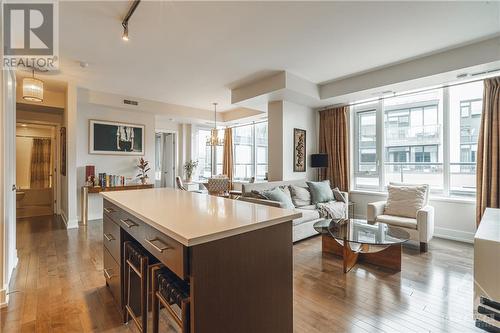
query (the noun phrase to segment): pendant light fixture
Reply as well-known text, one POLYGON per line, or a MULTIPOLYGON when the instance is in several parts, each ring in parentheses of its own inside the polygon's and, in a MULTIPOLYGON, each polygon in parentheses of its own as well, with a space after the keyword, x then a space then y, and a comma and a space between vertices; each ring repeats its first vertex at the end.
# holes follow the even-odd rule
POLYGON ((211 129, 211 134, 206 143, 207 146, 223 146, 224 144, 224 139, 218 137, 217 122, 216 117, 217 119, 217 112, 216 108, 218 103, 213 103, 214 107, 214 127, 215 128, 211 129))
POLYGON ((23 79, 22 83, 23 95, 23 99, 32 102, 43 102, 44 85, 44 81, 34 78, 34 68, 32 71, 32 77, 28 77, 23 79))

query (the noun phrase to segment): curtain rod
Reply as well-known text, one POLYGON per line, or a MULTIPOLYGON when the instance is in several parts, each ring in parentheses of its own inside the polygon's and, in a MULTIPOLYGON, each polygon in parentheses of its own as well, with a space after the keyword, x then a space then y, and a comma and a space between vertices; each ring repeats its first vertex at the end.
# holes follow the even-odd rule
POLYGON ((234 128, 246 126, 253 125, 261 123, 267 122, 267 118, 266 120, 255 121, 253 122, 231 126, 225 127, 228 128, 234 128))
POLYGON ((30 138, 39 139, 54 139, 53 137, 47 136, 44 137, 44 136, 27 135, 17 135, 16 133, 16 137, 30 138))
POLYGON ((431 88, 426 88, 419 90, 413 91, 397 94, 396 93, 392 96, 381 97, 370 99, 363 101, 356 102, 345 104, 340 103, 327 106, 323 107, 317 111, 324 111, 328 109, 339 107, 347 106, 349 107, 378 101, 393 98, 404 96, 426 92, 434 90, 447 88, 472 83, 483 81, 489 77, 484 78, 468 81, 447 84, 442 86, 431 88))

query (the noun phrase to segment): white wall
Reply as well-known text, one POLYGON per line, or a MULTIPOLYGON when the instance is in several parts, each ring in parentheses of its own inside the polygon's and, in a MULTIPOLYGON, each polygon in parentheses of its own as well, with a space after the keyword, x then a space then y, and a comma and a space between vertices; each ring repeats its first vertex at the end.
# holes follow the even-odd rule
MULTIPOLYGON (((80 219, 81 213, 80 197, 81 193, 80 189, 84 185, 85 171, 85 165, 94 165, 96 174, 104 172, 108 174, 120 175, 135 178, 138 170, 136 166, 139 156, 101 155, 89 154, 89 120, 93 119, 122 122, 145 125, 145 154, 144 158, 150 162, 151 171, 149 171, 150 181, 154 182, 155 140, 155 119, 153 114, 137 111, 132 111, 87 103, 79 99, 77 109, 77 144, 76 148, 77 192, 77 205, 78 219, 80 219)), ((97 194, 89 194, 88 219, 90 220, 102 218, 102 198, 97 194)))
POLYGON ((269 148, 268 154, 269 170, 269 180, 315 179, 317 170, 310 168, 310 155, 317 152, 317 112, 311 108, 285 101, 275 101, 268 104, 269 148), (294 128, 306 130, 306 172, 293 172, 294 143, 294 128))
MULTIPOLYGON (((434 236, 444 238, 467 242, 473 242, 473 238, 476 230, 475 219, 475 201, 469 200, 446 198, 438 198, 432 199, 428 203, 435 208, 435 227, 434 236)), ((356 203, 354 211, 357 218, 366 218, 367 204, 371 202, 386 200, 386 194, 380 193, 372 193, 368 194, 355 191, 351 191, 349 195, 349 200, 356 203)))

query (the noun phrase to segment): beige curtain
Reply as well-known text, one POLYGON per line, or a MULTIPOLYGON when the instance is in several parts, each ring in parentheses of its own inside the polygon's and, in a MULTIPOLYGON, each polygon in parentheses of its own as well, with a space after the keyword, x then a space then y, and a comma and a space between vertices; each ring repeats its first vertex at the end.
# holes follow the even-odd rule
POLYGON ((496 77, 484 80, 483 110, 478 141, 477 158, 477 166, 476 181, 477 185, 476 204, 476 223, 479 224, 486 207, 500 208, 500 77, 496 77))
POLYGON ((51 160, 51 140, 48 138, 34 138, 31 153, 30 176, 30 184, 31 188, 46 188, 50 187, 51 160))
POLYGON ((226 128, 224 134, 224 139, 223 162, 223 174, 228 176, 230 183, 230 188, 232 188, 233 172, 233 147, 232 132, 232 128, 226 128))
POLYGON ((328 156, 328 168, 321 172, 322 179, 329 179, 332 186, 337 187, 342 191, 349 191, 349 170, 348 115, 348 106, 341 107, 320 111, 319 149, 319 153, 326 153, 328 156))

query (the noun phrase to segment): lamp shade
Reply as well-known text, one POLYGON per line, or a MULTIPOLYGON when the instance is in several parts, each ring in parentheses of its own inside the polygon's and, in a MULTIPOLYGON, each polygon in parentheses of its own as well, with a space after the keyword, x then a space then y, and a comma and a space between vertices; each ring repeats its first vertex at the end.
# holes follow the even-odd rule
POLYGON ((311 157, 311 167, 315 168, 328 167, 328 155, 326 154, 312 154, 311 157))
POLYGON ((23 79, 23 99, 34 102, 42 102, 43 100, 44 86, 42 81, 32 77, 30 78, 28 77, 23 79))

